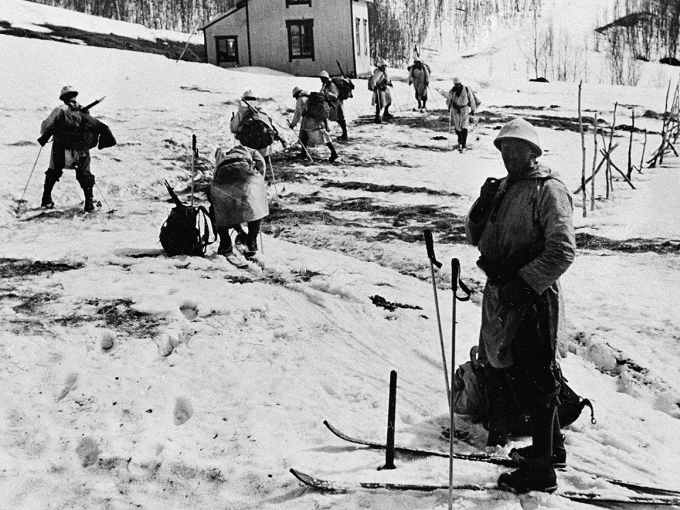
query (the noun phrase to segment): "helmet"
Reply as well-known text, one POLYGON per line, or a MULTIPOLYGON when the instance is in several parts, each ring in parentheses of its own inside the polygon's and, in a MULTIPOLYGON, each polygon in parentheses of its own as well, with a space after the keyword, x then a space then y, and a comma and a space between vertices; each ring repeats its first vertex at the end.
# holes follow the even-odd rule
POLYGON ((330 76, 328 72, 324 70, 323 70, 318 74, 319 78, 323 78, 330 79, 330 76))
POLYGON ((64 100, 69 96, 74 97, 78 96, 78 91, 73 88, 72 86, 68 85, 67 85, 62 88, 60 92, 59 99, 63 101, 64 100))
POLYGON ((297 96, 301 91, 302 93, 302 89, 296 86, 293 88, 292 95, 293 97, 297 98, 297 96))
POLYGON ((454 85, 459 84, 461 84, 462 83, 460 78, 458 77, 454 77, 453 79, 453 83, 454 85))
POLYGON ((250 89, 248 90, 247 90, 243 93, 242 98, 244 100, 253 100, 257 99, 254 95, 250 89))
POLYGON ((533 146, 537 153, 537 157, 542 155, 538 133, 535 127, 527 121, 521 118, 517 118, 507 123, 502 127, 494 141, 494 144, 499 151, 501 147, 500 142, 506 139, 517 139, 526 141, 533 146))
POLYGON ((387 59, 380 59, 377 66, 380 67, 389 65, 388 64, 386 60, 387 59))

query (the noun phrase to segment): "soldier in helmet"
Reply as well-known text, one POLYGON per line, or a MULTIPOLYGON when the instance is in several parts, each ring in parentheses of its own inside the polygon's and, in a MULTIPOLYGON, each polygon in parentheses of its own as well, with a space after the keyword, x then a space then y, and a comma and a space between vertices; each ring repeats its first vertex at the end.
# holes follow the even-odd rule
POLYGON ((394 118, 389 112, 389 108, 391 104, 391 94, 389 88, 393 85, 387 74, 387 61, 381 58, 371 78, 373 85, 372 105, 375 105, 375 123, 381 123, 384 121, 388 121, 394 118))
POLYGON ((319 75, 322 85, 320 92, 324 96, 331 107, 331 110, 329 114, 329 120, 336 121, 342 130, 342 135, 337 139, 341 141, 347 141, 348 139, 346 120, 344 112, 344 101, 340 97, 340 91, 336 84, 332 80, 328 72, 324 70, 322 70, 319 75))
MULTIPOLYGON (((482 316, 479 344, 479 357, 486 362, 494 381, 490 404, 498 416, 502 416, 503 387, 510 390, 522 412, 530 416, 533 445, 511 451, 511 456, 518 464, 518 470, 500 475, 498 482, 500 487, 518 492, 555 490, 557 486, 554 464, 566 464, 566 453, 556 412, 560 387, 555 356, 557 339, 562 311, 559 278, 570 266, 575 257, 575 239, 572 218, 573 209, 570 195, 566 187, 550 169, 536 161, 542 152, 537 130, 528 122, 519 118, 504 125, 494 142, 501 154, 508 175, 502 179, 487 179, 467 218, 466 233, 469 242, 478 247, 481 254, 477 264, 488 276, 483 293, 482 316)), ((503 422, 489 425, 489 434, 497 436, 492 443, 503 444, 503 422)))
POLYGON ((467 138, 470 127, 470 116, 475 114, 477 107, 477 103, 474 95, 470 89, 462 84, 461 78, 453 78, 453 88, 448 92, 446 103, 449 110, 450 120, 450 124, 454 129, 457 135, 458 143, 458 148, 461 152, 467 148, 467 138))
POLYGON ((90 116, 87 110, 83 109, 76 99, 78 91, 70 85, 66 85, 61 89, 59 98, 64 104, 57 107, 51 113, 41 124, 41 135, 38 140, 42 147, 54 136, 49 166, 46 172, 41 206, 45 208, 54 208, 54 203, 51 194, 55 185, 63 174, 65 168, 75 168, 76 179, 85 193, 84 212, 94 211, 93 190, 95 183, 95 178, 90 169, 91 158, 89 150, 98 145, 100 149, 116 145, 115 139, 106 125, 90 116))

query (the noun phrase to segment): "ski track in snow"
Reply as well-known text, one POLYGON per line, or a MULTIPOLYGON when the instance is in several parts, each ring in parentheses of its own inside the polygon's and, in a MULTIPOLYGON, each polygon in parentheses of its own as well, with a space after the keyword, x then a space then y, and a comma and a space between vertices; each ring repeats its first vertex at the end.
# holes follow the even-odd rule
MULTIPOLYGON (((163 180, 183 189, 190 185, 189 148, 192 132, 199 139, 198 181, 209 179, 214 148, 234 143, 227 124, 241 91, 251 87, 280 125, 293 115, 292 87, 319 88, 318 79, 236 72, 149 55, 0 36, 2 51, 0 234, 4 269, 10 258, 67 264, 73 268, 4 275, 0 295, 0 478, 1 508, 148 509, 362 508, 417 509, 447 508, 447 493, 353 493, 329 495, 306 490, 287 472, 290 466, 334 480, 443 483, 449 478, 447 460, 397 458, 395 471, 376 471, 385 462, 381 452, 356 448, 333 437, 321 423, 325 418, 350 433, 384 441, 390 370, 398 371, 397 436, 399 443, 425 448, 449 448, 439 433, 448 423, 435 311, 424 245, 399 241, 368 242, 339 235, 332 226, 302 224, 289 230, 298 245, 267 234, 262 240, 266 270, 237 270, 209 247, 207 258, 165 257, 158 241, 158 230, 170 210, 163 180), (91 155, 101 208, 93 215, 78 214, 83 197, 71 171, 66 171, 54 191, 57 213, 29 219, 38 209, 16 217, 16 206, 33 208, 38 205, 50 145, 42 149, 23 204, 17 204, 40 149, 35 140, 41 120, 59 103, 54 97, 65 82, 78 86, 84 101, 107 95, 94 113, 111 127, 120 145, 91 155), (421 308, 379 309, 368 299, 373 296, 421 308), (316 242, 332 249, 311 249, 316 242)), ((572 387, 595 404, 597 423, 591 425, 587 410, 566 431, 569 459, 576 465, 622 479, 677 488, 680 381, 676 292, 680 286, 677 255, 582 250, 563 281, 569 325, 562 367, 572 387)), ((316 192, 337 200, 368 196, 390 206, 435 205, 464 216, 486 177, 504 175, 500 158, 493 147, 494 123, 476 127, 471 137, 472 150, 463 154, 448 152, 440 131, 406 127, 414 101, 405 84, 395 82, 400 120, 392 125, 350 124, 351 143, 339 145, 340 165, 295 165, 302 178, 277 184, 285 207, 286 194, 316 192), (318 187, 322 179, 446 190, 450 195, 363 192, 318 187)), ((677 158, 669 157, 663 166, 634 176, 637 192, 617 181, 614 198, 583 220, 579 197, 574 197, 577 231, 618 239, 639 237, 677 240, 677 158)), ((481 90, 487 111, 513 115, 526 113, 503 105, 559 106, 559 115, 575 115, 576 84, 542 85, 501 81, 481 90)), ((580 139, 576 133, 540 128, 546 164, 559 171, 571 191, 580 183, 580 139)), ((474 247, 439 243, 435 232, 437 257, 443 262, 439 295, 445 341, 452 330, 448 261, 460 258, 464 279, 483 281, 474 247)), ((455 508, 587 508, 553 495, 455 494, 455 508)), ((613 101, 661 111, 665 89, 636 89, 588 85, 585 102, 610 117, 613 101)), ((478 336, 480 310, 473 302, 457 306, 456 364, 465 361, 478 336)), ((495 482, 503 467, 456 461, 455 483, 495 482)), ((558 474, 562 490, 605 490, 627 495, 574 470, 558 474)), ((351 121, 371 114, 369 92, 359 79, 354 97, 347 104, 351 121)), ((458 427, 471 433, 471 443, 484 445, 479 429, 461 420, 458 427)), ((633 160, 639 159, 642 139, 636 135, 633 160)), ((435 94, 429 104, 442 109, 443 97, 435 94)), ((463 442, 455 446, 464 452, 475 449, 463 442)), ((428 112, 434 124, 440 112, 428 112)), ((282 130, 289 143, 294 133, 282 130)))

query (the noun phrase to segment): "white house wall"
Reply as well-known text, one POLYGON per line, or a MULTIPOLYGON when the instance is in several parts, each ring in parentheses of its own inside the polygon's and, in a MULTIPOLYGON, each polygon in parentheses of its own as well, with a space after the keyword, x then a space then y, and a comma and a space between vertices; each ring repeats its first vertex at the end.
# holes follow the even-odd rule
POLYGON ((363 76, 371 73, 370 46, 370 40, 368 22, 368 5, 366 1, 353 1, 353 19, 352 23, 353 31, 353 35, 355 42, 356 62, 357 76, 363 76), (359 40, 359 44, 357 49, 356 18, 360 21, 360 28, 358 36, 359 40))
MULTIPOLYGON (((364 28, 364 20, 368 19, 366 0, 312 0, 311 5, 292 5, 287 8, 285 0, 249 0, 248 5, 204 28, 207 59, 210 63, 216 64, 215 36, 234 36, 238 37, 239 66, 262 66, 301 76, 316 76, 323 68, 332 74, 339 74, 336 59, 345 72, 351 74, 355 71, 360 75, 370 73, 370 58, 365 47, 367 32, 364 28), (288 38, 286 20, 314 20, 314 58, 289 60, 288 38), (360 19, 361 29, 360 34, 361 52, 356 56, 356 40, 355 28, 356 18, 360 19), (250 24, 250 61, 248 57, 248 39, 246 13, 250 24)), ((220 64, 226 67, 234 64, 220 64)))

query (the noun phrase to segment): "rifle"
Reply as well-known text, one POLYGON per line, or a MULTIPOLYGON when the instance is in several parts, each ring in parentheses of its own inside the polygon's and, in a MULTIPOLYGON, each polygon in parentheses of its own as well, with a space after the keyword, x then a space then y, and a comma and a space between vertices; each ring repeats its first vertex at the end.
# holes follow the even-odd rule
POLYGON ((87 111, 94 107, 95 106, 100 103, 104 100, 106 96, 104 96, 96 100, 84 107, 81 107, 80 110, 83 111, 87 111))
POLYGON ((336 60, 336 63, 339 69, 342 76, 346 78, 347 78, 339 62, 339 61, 336 60))

